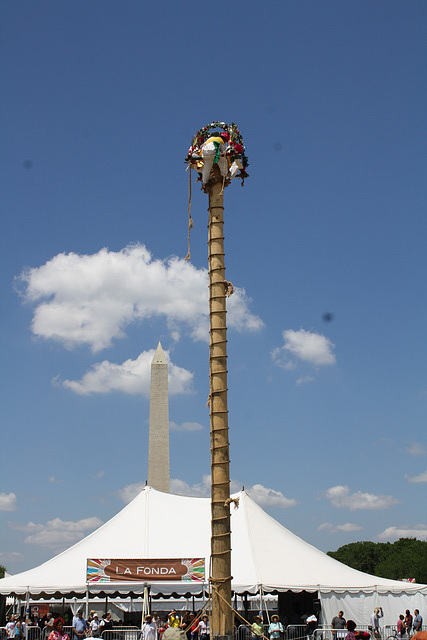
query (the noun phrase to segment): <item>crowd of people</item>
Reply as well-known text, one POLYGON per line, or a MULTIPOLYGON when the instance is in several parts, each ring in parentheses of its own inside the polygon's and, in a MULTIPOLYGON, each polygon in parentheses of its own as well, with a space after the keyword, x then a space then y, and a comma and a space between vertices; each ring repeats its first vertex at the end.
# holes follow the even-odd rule
MULTIPOLYGON (((36 622, 21 616, 11 615, 5 627, 6 637, 11 640, 31 640, 27 631, 27 626, 36 624, 42 631, 41 640, 83 640, 89 637, 100 638, 103 632, 114 629, 111 613, 105 613, 100 620, 96 611, 91 611, 87 621, 83 616, 81 608, 73 618, 70 635, 64 631, 65 620, 61 617, 55 618, 49 613, 36 622)), ((180 614, 174 609, 162 620, 156 612, 145 617, 141 632, 141 640, 161 640, 164 632, 168 627, 180 629, 185 632, 188 640, 210 640, 209 618, 206 614, 199 617, 188 611, 180 614)), ((274 614, 267 629, 261 616, 257 615, 250 626, 252 640, 259 640, 267 634, 270 640, 283 640, 285 629, 278 615, 274 614)), ((407 608, 405 615, 400 613, 396 626, 397 636, 403 640, 408 640, 422 630, 423 620, 418 609, 414 610, 413 616, 407 608)), ((362 640, 361 632, 356 634, 356 623, 352 620, 346 620, 342 610, 331 620, 332 640, 362 640)), ((381 606, 373 610, 368 628, 373 637, 381 640, 380 621, 384 614, 381 606)), ((307 640, 312 640, 314 631, 317 627, 317 618, 313 615, 305 617, 307 640)))
MULTIPOLYGON (((396 625, 396 629, 398 637, 407 640, 422 630, 423 620, 418 609, 414 609, 414 617, 407 608, 405 615, 400 614, 396 625)), ((334 640, 338 640, 343 637, 346 640, 356 640, 355 635, 356 623, 351 620, 346 621, 342 610, 331 620, 331 626, 334 640)), ((374 609, 369 622, 368 628, 375 638, 381 639, 380 622, 384 615, 382 606, 374 609)))
POLYGON ((203 615, 199 618, 192 612, 187 611, 180 615, 174 608, 168 615, 167 618, 161 619, 155 611, 152 615, 146 615, 142 630, 142 640, 161 640, 164 632, 168 627, 180 629, 185 632, 188 640, 210 640, 210 634, 209 619, 207 615, 203 615))

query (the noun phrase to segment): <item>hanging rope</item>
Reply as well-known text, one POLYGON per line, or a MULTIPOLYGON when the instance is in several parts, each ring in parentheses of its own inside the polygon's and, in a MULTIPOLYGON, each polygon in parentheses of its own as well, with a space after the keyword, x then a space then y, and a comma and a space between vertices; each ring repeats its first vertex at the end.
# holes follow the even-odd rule
POLYGON ((187 238, 188 246, 188 251, 185 260, 190 260, 190 231, 193 227, 193 221, 191 215, 191 191, 192 187, 191 180, 191 164, 189 167, 189 189, 188 210, 189 219, 188 226, 188 240, 187 238))
MULTIPOLYGON (((250 627, 252 626, 233 606, 228 603, 218 590, 217 588, 213 587, 214 593, 214 595, 218 597, 223 601, 226 606, 231 609, 231 611, 247 625, 250 627)), ((265 640, 269 639, 263 634, 261 637, 265 640)))

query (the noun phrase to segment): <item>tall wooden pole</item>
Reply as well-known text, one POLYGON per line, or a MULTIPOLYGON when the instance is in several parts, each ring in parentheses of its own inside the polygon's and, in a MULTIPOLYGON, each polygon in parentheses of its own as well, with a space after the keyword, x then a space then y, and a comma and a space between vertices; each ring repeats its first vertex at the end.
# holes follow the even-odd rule
POLYGON ((223 182, 218 165, 214 164, 211 173, 211 180, 205 190, 209 193, 208 255, 209 265, 210 344, 210 420, 211 442, 211 554, 212 615, 210 623, 211 637, 230 636, 233 630, 233 617, 231 607, 231 559, 229 445, 228 433, 227 381, 226 294, 228 284, 225 279, 223 219, 223 182))

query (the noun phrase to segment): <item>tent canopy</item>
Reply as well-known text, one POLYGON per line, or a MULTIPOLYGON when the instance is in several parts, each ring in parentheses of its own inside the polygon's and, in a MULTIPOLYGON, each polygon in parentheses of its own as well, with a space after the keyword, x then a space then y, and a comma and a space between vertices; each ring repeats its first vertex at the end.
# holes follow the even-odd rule
MULTIPOLYGON (((30 595, 34 597, 70 597, 87 595, 116 597, 142 594, 147 583, 153 595, 161 594, 166 597, 177 595, 200 595, 207 586, 207 575, 204 582, 106 582, 87 583, 87 559, 205 558, 206 575, 209 570, 210 544, 210 499, 174 495, 157 491, 147 485, 138 496, 114 517, 94 532, 70 548, 36 568, 0 580, 0 594, 30 595)), ((235 502, 231 506, 232 550, 232 590, 239 594, 290 590, 294 592, 305 591, 332 594, 427 594, 427 586, 404 583, 372 576, 355 570, 335 560, 302 540, 277 522, 252 500, 245 491, 233 495, 235 502)))

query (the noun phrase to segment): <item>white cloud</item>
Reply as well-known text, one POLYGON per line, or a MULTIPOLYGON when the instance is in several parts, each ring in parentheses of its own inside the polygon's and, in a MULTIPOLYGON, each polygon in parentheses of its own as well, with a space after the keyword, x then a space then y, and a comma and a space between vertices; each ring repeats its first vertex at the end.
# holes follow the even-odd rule
MULTIPOLYGON (((273 361, 279 366, 287 370, 295 368, 295 363, 292 359, 292 357, 304 362, 317 366, 331 365, 336 363, 336 357, 333 351, 335 345, 324 335, 300 329, 299 331, 289 330, 283 331, 284 346, 275 348, 271 353, 273 361)), ((300 378, 301 383, 311 381, 306 378, 300 378)))
POLYGON ((413 456, 424 455, 427 451, 426 447, 422 444, 418 442, 413 441, 406 447, 406 451, 413 456))
POLYGON ((122 489, 117 491, 116 495, 126 504, 130 503, 144 488, 146 486, 145 482, 143 483, 135 483, 127 485, 122 489))
POLYGON ((204 428, 200 423, 194 422, 185 422, 178 424, 172 421, 170 421, 169 426, 170 424, 170 429, 176 431, 195 431, 204 429, 204 428))
MULTIPOLYGON (((170 483, 170 491, 172 494, 189 496, 208 497, 210 496, 210 474, 205 474, 202 479, 203 482, 190 485, 184 480, 171 478, 170 483)), ((133 483, 116 492, 119 498, 126 504, 130 502, 143 490, 146 485, 145 483, 133 483)))
POLYGON ((414 476, 411 477, 406 474, 404 476, 406 480, 412 483, 427 483, 427 471, 423 472, 418 475, 414 476))
POLYGON ((68 547, 83 538, 86 533, 95 529, 103 524, 99 518, 95 517, 90 517, 76 522, 66 521, 56 518, 44 524, 39 524, 31 522, 26 524, 14 523, 9 523, 9 527, 15 530, 22 531, 29 534, 24 541, 27 544, 33 544, 58 550, 68 547))
POLYGON ((13 493, 6 494, 5 492, 0 492, 0 511, 6 511, 8 512, 17 510, 17 503, 16 505, 17 500, 16 495, 13 493))
MULTIPOLYGON (((290 508, 297 504, 296 500, 286 498, 281 492, 270 489, 258 484, 249 487, 245 487, 245 491, 251 496, 251 498, 261 506, 266 507, 290 508)), ((211 476, 207 474, 202 477, 202 482, 190 486, 185 481, 177 479, 171 480, 171 491, 178 494, 205 497, 210 496, 211 490, 211 476)), ((233 479, 230 484, 230 493, 238 493, 242 488, 242 483, 233 479)))
POLYGON ((201 482, 190 485, 186 482, 182 480, 178 479, 171 479, 171 492, 180 495, 192 496, 201 497, 209 497, 211 493, 211 478, 210 474, 204 474, 201 482))
MULTIPOLYGON (((164 260, 154 259, 145 246, 136 244, 115 252, 105 248, 93 255, 58 254, 42 266, 25 270, 17 280, 25 300, 35 305, 32 327, 33 333, 37 336, 57 341, 70 348, 83 344, 89 344, 94 352, 110 346, 113 339, 124 337, 127 325, 155 317, 164 317, 174 340, 179 338, 181 331, 188 331, 194 340, 208 340, 208 275, 206 269, 198 269, 188 261, 174 257, 164 260)), ((235 287, 235 294, 228 299, 228 326, 242 331, 257 331, 263 327, 263 321, 249 311, 250 300, 242 288, 235 287)))
POLYGON ((297 385, 306 384, 311 382, 315 379, 311 376, 306 375, 308 376, 301 376, 301 377, 297 379, 296 383, 297 385))
POLYGON ((387 495, 376 495, 359 491, 351 495, 349 486, 343 486, 339 485, 329 488, 325 493, 326 497, 330 500, 332 506, 336 508, 347 508, 351 511, 362 510, 381 510, 389 508, 393 505, 399 503, 399 500, 387 495))
MULTIPOLYGON (((281 492, 266 488, 259 484, 249 487, 245 487, 246 492, 261 506, 266 507, 290 508, 296 505, 297 501, 293 499, 286 498, 281 492)), ((190 485, 184 480, 175 478, 170 480, 170 489, 171 493, 179 495, 202 497, 209 497, 211 493, 211 478, 210 474, 204 474, 201 482, 190 485)), ((126 486, 124 489, 118 491, 117 494, 123 502, 128 503, 137 496, 140 491, 144 488, 145 483, 137 483, 126 486)), ((242 488, 242 484, 238 481, 232 480, 230 484, 230 489, 231 493, 238 493, 242 488)))
POLYGON ((423 541, 427 541, 427 524, 420 524, 412 527, 408 526, 392 526, 387 528, 376 537, 380 540, 394 541, 400 538, 415 538, 423 541))
MULTIPOLYGON (((136 360, 127 359, 123 364, 112 363, 106 360, 93 365, 92 370, 88 371, 79 381, 64 380, 62 385, 79 394, 86 395, 93 393, 107 393, 111 391, 118 391, 130 394, 142 394, 148 397, 150 396, 151 364, 156 350, 152 349, 141 353, 136 360)), ((170 362, 168 366, 168 382, 169 394, 191 393, 192 389, 193 373, 170 362)), ((167 350, 165 355, 170 356, 167 350)))
POLYGON ((247 488, 245 486, 245 491, 249 494, 254 501, 261 506, 267 507, 290 508, 298 504, 296 500, 287 498, 279 491, 267 488, 260 484, 256 484, 247 488))
POLYGON ((19 552, 0 552, 0 563, 4 565, 10 562, 13 562, 22 561, 24 558, 23 554, 19 552))
POLYGON ((339 525, 335 525, 326 522, 321 524, 317 528, 318 531, 329 531, 330 533, 349 532, 359 531, 364 528, 360 526, 352 523, 347 523, 339 525))

